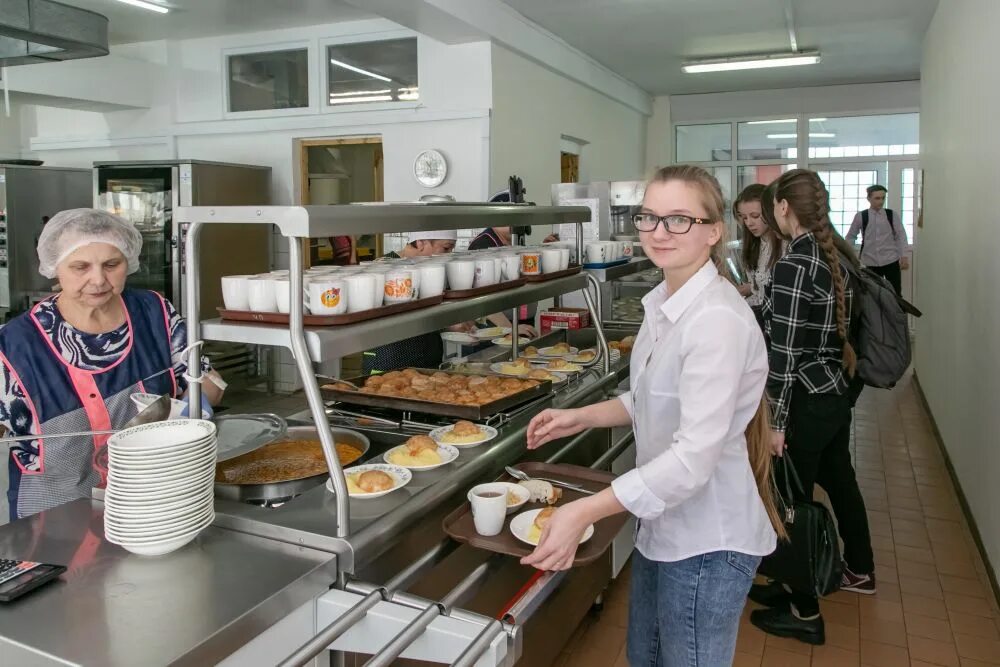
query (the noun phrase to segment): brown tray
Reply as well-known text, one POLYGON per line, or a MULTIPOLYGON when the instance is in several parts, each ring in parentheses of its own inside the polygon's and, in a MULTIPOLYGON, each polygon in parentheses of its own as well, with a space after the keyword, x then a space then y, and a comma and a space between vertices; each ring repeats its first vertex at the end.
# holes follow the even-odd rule
POLYGON ((534 276, 528 275, 522 276, 522 279, 529 283, 538 282, 543 282, 576 274, 582 270, 582 266, 578 264, 575 264, 564 270, 546 274, 541 274, 534 276))
MULTIPOLYGON (((479 535, 475 529, 470 505, 467 501, 443 519, 442 528, 454 540, 477 548, 521 558, 531 553, 533 548, 516 538, 510 530, 510 521, 516 514, 507 518, 503 531, 498 535, 490 537, 479 535)), ((551 464, 540 462, 527 462, 512 466, 534 477, 544 477, 580 484, 587 490, 600 491, 608 487, 616 477, 613 473, 567 464, 551 464)), ((598 559, 610 546, 628 519, 628 513, 621 513, 596 522, 594 535, 578 548, 573 566, 587 565, 598 559)), ((563 495, 556 505, 563 505, 587 496, 569 489, 562 489, 563 495)), ((528 503, 521 511, 545 507, 540 503, 528 503)), ((505 474, 498 481, 514 482, 514 479, 505 474)))
POLYGON ((469 298, 507 290, 523 286, 526 281, 522 278, 514 280, 481 287, 464 290, 446 290, 443 295, 445 299, 452 299, 469 298))
MULTIPOLYGON (((474 421, 480 421, 514 406, 551 394, 552 382, 547 380, 538 380, 538 385, 490 403, 479 405, 459 405, 427 401, 420 399, 402 398, 363 393, 349 390, 322 388, 321 392, 324 398, 350 404, 443 416, 474 421)), ((363 386, 368 376, 350 378, 342 378, 339 382, 346 382, 358 387, 363 386)), ((461 375, 498 375, 494 373, 466 373, 455 371, 443 371, 450 374, 461 375)), ((415 368, 421 373, 430 375, 440 370, 415 368)))
MULTIPOLYGON (((331 326, 346 325, 397 314, 436 305, 443 301, 443 295, 436 296, 395 304, 358 312, 335 315, 317 315, 303 314, 303 323, 307 326, 331 326)), ((279 324, 288 324, 290 315, 285 313, 269 313, 261 312, 228 310, 219 306, 217 309, 224 320, 279 324)))

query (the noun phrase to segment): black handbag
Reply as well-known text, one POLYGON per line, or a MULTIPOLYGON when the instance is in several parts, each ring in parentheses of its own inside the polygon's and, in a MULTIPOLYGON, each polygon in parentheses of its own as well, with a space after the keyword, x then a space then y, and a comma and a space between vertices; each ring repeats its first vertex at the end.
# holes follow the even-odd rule
POLYGON ((783 514, 788 540, 779 540, 776 550, 770 555, 764 558, 759 568, 759 573, 787 585, 797 592, 822 596, 831 594, 840 588, 843 571, 843 563, 839 546, 837 529, 833 519, 824 505, 805 496, 800 480, 786 449, 783 457, 777 458, 772 469, 772 480, 776 477, 780 467, 784 481, 783 485, 776 484, 779 499, 779 511, 783 514))

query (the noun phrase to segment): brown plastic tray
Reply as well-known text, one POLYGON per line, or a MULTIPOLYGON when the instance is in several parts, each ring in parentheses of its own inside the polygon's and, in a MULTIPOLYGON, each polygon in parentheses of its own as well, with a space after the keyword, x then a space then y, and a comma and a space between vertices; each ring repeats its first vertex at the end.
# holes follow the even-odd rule
MULTIPOLYGON (((322 386, 321 391, 324 398, 350 404, 443 416, 474 421, 480 421, 514 406, 551 394, 552 382, 547 380, 537 380, 538 385, 492 402, 481 405, 462 405, 429 401, 418 399, 393 397, 322 386)), ((343 378, 338 381, 359 387, 363 386, 368 377, 361 376, 352 378, 343 378)), ((498 375, 494 373, 466 373, 449 370, 444 372, 457 375, 498 375)), ((440 370, 416 368, 419 373, 431 375, 440 370)))
MULTIPOLYGON (((434 296, 357 312, 337 315, 317 315, 303 314, 303 323, 307 326, 333 326, 346 325, 397 314, 436 305, 443 301, 443 295, 434 296)), ((229 310, 219 307, 220 316, 225 320, 278 324, 288 324, 290 315, 286 313, 268 313, 262 312, 229 310)))
POLYGON ((444 299, 457 299, 474 297, 498 292, 523 286, 525 282, 524 278, 520 278, 515 280, 498 283, 491 285, 463 290, 446 290, 444 293, 444 299))
POLYGON ((576 274, 582 270, 582 266, 578 264, 574 264, 569 266, 567 269, 560 271, 532 276, 533 275, 523 275, 522 279, 529 283, 538 282, 543 282, 576 274))
MULTIPOLYGON (((507 518, 503 531, 498 535, 491 537, 479 535, 475 529, 470 505, 467 501, 443 519, 442 528, 454 540, 477 548, 521 558, 531 553, 533 548, 516 538, 510 530, 510 521, 516 514, 507 518)), ((512 466, 534 477, 545 477, 580 484, 589 491, 600 491, 608 487, 616 477, 613 473, 567 464, 551 464, 540 462, 526 462, 512 466)), ((578 548, 573 566, 587 565, 598 559, 610 546, 628 519, 627 513, 621 513, 596 522, 594 535, 578 548)), ((563 494, 556 507, 587 496, 569 489, 562 489, 563 494)), ((521 511, 546 507, 540 503, 528 503, 521 511)), ((517 481, 505 474, 496 481, 513 482, 517 481)))

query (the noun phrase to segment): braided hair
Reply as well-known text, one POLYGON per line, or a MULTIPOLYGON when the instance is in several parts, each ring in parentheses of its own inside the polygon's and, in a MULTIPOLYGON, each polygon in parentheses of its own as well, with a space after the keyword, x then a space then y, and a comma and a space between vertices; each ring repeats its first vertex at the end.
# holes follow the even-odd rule
POLYGON ((836 233, 829 218, 829 196, 825 185, 814 171, 797 169, 785 173, 775 183, 775 202, 785 200, 802 228, 813 233, 818 245, 823 252, 831 273, 836 303, 836 319, 837 333, 843 342, 842 355, 842 364, 850 376, 854 376, 857 360, 855 352, 848 339, 849 315, 846 303, 846 281, 839 259, 838 245, 835 241, 836 233))

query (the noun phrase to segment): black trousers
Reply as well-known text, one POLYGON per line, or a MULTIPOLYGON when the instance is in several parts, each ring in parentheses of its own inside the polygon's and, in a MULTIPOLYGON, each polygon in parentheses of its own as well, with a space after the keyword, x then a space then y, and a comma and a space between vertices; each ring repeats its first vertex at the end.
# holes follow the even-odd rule
MULTIPOLYGON (((793 392, 786 434, 786 443, 806 495, 811 499, 814 484, 819 484, 828 494, 844 545, 844 558, 851 571, 861 574, 871 574, 874 570, 873 554, 865 504, 858 485, 849 450, 852 415, 849 395, 811 394, 800 385, 793 392)), ((819 613, 818 600, 813 594, 793 593, 793 599, 801 615, 810 616, 819 613)))
POLYGON ((882 266, 876 266, 868 267, 874 272, 881 276, 885 277, 893 287, 898 295, 901 295, 901 272, 900 261, 896 261, 882 266))

